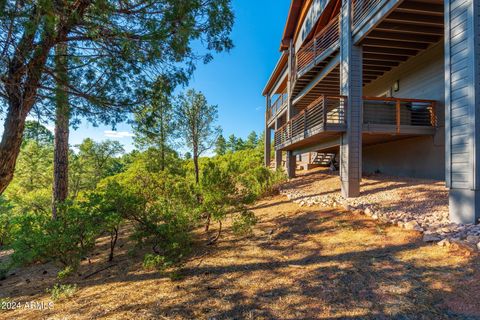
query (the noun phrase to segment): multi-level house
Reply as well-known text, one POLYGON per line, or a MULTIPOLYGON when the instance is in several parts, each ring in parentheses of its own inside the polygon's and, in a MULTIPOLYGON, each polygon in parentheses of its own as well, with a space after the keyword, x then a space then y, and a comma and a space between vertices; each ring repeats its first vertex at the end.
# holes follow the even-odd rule
POLYGON ((284 161, 289 176, 294 177, 298 155, 313 152, 317 154, 335 154, 339 161, 342 193, 346 198, 359 196, 362 173, 381 172, 385 174, 445 180, 449 190, 450 214, 453 221, 465 223, 478 222, 480 215, 480 0, 293 0, 280 44, 281 56, 262 94, 266 97, 266 119, 265 160, 268 166, 272 161, 270 152, 273 142, 275 166, 280 167, 284 161))

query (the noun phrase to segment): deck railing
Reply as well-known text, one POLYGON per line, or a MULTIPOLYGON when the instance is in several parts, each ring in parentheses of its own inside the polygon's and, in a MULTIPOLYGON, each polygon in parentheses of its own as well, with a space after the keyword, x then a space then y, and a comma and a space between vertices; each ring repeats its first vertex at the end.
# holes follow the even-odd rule
POLYGON ((370 13, 376 10, 385 0, 353 0, 353 13, 352 24, 354 29, 359 26, 362 22, 366 21, 370 13))
POLYGON ((408 126, 415 127, 437 127, 436 106, 436 102, 432 100, 393 98, 365 97, 363 99, 363 123, 369 125, 392 125, 396 127, 396 132, 401 134, 401 129, 408 126))
POLYGON ((288 94, 285 92, 279 95, 279 96, 271 106, 271 107, 267 109, 267 121, 270 121, 274 117, 287 105, 288 99, 288 94))
POLYGON ((345 124, 345 120, 346 98, 342 96, 320 96, 320 97, 294 117, 288 122, 276 131, 274 139, 276 147, 304 139, 317 133, 325 131, 327 124, 345 124))
POLYGON ((329 49, 333 48, 339 45, 340 26, 339 21, 339 15, 338 15, 328 23, 319 34, 316 35, 313 39, 297 52, 295 59, 293 74, 297 77, 302 74, 308 69, 319 62, 320 57, 329 49))

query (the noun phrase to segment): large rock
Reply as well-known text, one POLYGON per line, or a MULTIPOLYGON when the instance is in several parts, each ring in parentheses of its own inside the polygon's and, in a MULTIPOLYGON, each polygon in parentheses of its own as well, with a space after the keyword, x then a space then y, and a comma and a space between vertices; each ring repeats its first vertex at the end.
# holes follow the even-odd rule
POLYGON ((478 244, 476 243, 480 242, 480 236, 472 235, 468 235, 465 240, 468 242, 474 244, 478 244))
POLYGON ((420 225, 414 220, 412 220, 407 222, 403 225, 405 229, 410 230, 417 230, 415 229, 420 228, 420 225))
POLYGON ((439 235, 431 234, 424 234, 423 239, 424 242, 436 242, 441 240, 441 237, 437 236, 439 235))

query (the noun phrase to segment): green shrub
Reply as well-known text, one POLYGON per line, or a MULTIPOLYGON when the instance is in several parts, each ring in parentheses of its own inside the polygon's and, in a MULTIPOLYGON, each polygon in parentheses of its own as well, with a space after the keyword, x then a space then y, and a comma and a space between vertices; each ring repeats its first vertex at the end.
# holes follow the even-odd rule
POLYGON ((75 269, 71 266, 68 266, 58 272, 57 274, 57 278, 60 280, 66 279, 68 277, 73 274, 73 273, 75 269))
POLYGON ((97 198, 90 198, 87 200, 77 201, 74 203, 68 203, 59 207, 57 219, 53 220, 49 214, 35 213, 26 212, 22 215, 15 218, 15 227, 12 236, 13 240, 12 247, 14 250, 13 259, 16 264, 27 264, 38 261, 42 262, 52 260, 60 263, 65 266, 77 266, 80 261, 94 246, 95 240, 99 235, 102 230, 103 220, 102 212, 98 210, 97 198))
POLYGON ((152 172, 145 167, 143 162, 136 162, 125 172, 106 179, 99 184, 98 192, 102 195, 112 211, 116 212, 123 219, 132 223, 134 230, 132 237, 140 244, 149 244, 155 253, 160 254, 174 260, 183 257, 189 250, 191 238, 190 232, 196 221, 198 214, 195 206, 196 202, 194 186, 181 176, 172 174, 167 171, 161 172, 152 172))
POLYGON ((252 231, 253 227, 258 221, 258 219, 252 211, 247 210, 243 212, 234 216, 232 227, 233 232, 237 234, 243 235, 250 234, 252 231))
POLYGON ((57 301, 70 298, 73 297, 77 290, 77 285, 75 284, 55 284, 52 289, 47 289, 46 292, 50 294, 51 298, 53 301, 57 301))
POLYGON ((13 212, 12 211, 13 206, 2 196, 0 196, 0 248, 9 245, 11 241, 12 219, 13 212))
POLYGON ((146 254, 144 257, 143 264, 143 268, 146 270, 162 270, 166 268, 169 264, 164 256, 153 254, 146 254))

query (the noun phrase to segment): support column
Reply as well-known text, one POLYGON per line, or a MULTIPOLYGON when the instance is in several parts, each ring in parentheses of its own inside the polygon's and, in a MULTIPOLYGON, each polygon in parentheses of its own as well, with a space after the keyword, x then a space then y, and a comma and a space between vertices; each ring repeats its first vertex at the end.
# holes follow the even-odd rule
POLYGON ((268 94, 266 97, 266 109, 265 124, 264 145, 264 162, 266 167, 270 167, 271 159, 271 131, 268 125, 268 120, 269 122, 268 115, 268 111, 270 108, 270 97, 268 94))
MULTIPOLYGON (((287 123, 295 114, 294 108, 292 104, 292 99, 291 95, 293 82, 293 67, 295 50, 293 40, 290 40, 289 52, 288 59, 288 76, 287 89, 288 93, 287 116, 287 123)), ((287 173, 288 178, 295 178, 296 161, 296 157, 294 156, 292 151, 287 151, 286 157, 286 161, 287 173)))
POLYGON ((347 124, 346 132, 341 136, 340 155, 340 174, 342 195, 347 198, 358 197, 360 193, 360 185, 362 170, 362 63, 362 48, 354 45, 352 39, 352 22, 351 24, 352 2, 349 0, 343 0, 341 12, 340 53, 340 89, 341 95, 347 96, 346 120, 347 124))
POLYGON ((270 167, 271 161, 271 131, 267 124, 265 130, 264 152, 264 159, 265 165, 266 167, 270 167))
POLYGON ((445 0, 445 125, 446 147, 446 184, 449 189, 449 200, 450 220, 459 223, 479 223, 480 215, 480 65, 480 0, 445 0))
POLYGON ((296 157, 297 156, 293 155, 293 151, 287 151, 287 164, 286 162, 287 168, 287 175, 289 179, 294 178, 295 178, 296 172, 296 157))
MULTIPOLYGON (((282 151, 278 150, 275 150, 275 155, 274 153, 275 159, 275 169, 277 170, 281 169, 282 163, 282 151)), ((275 131, 276 131, 280 128, 279 119, 276 119, 275 122, 275 131)))

